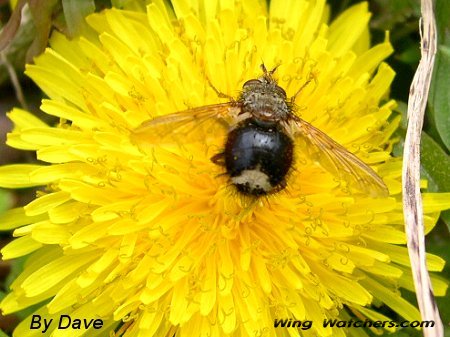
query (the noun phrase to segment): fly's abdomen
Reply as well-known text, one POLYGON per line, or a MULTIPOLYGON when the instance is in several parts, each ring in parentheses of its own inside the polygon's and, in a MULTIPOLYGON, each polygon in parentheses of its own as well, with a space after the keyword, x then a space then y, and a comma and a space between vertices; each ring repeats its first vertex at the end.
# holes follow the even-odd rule
POLYGON ((277 125, 259 125, 254 120, 250 119, 244 121, 229 133, 224 153, 227 172, 230 177, 232 182, 240 192, 256 196, 278 191, 285 187, 285 178, 292 165, 293 159, 293 142, 289 136, 277 125))

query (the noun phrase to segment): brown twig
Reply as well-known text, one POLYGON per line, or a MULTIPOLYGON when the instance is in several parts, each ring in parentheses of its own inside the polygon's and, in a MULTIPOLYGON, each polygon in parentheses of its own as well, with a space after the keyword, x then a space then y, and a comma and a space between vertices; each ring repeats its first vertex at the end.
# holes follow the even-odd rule
POLYGON ((431 328, 424 328, 423 332, 425 337, 443 337, 443 326, 435 300, 426 264, 423 213, 422 201, 420 191, 420 139, 426 105, 433 69, 436 50, 436 27, 433 6, 433 0, 421 0, 421 10, 422 18, 420 22, 421 44, 421 59, 411 85, 408 103, 408 125, 405 143, 403 162, 403 204, 408 247, 417 298, 422 320, 431 320, 435 322, 435 326, 431 328))

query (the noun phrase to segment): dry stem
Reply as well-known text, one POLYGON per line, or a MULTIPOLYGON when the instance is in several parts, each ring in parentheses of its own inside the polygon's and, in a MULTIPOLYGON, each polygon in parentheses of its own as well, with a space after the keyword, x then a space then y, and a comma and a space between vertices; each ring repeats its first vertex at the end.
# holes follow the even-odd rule
POLYGON ((422 199, 420 192, 420 139, 426 105, 433 69, 436 50, 436 27, 432 0, 421 0, 422 19, 420 23, 421 43, 421 59, 411 85, 408 106, 408 127, 405 142, 403 165, 403 203, 409 254, 418 303, 421 314, 422 320, 433 320, 435 324, 434 328, 424 328, 423 332, 425 337, 443 337, 443 327, 435 300, 426 264, 424 230, 422 199))

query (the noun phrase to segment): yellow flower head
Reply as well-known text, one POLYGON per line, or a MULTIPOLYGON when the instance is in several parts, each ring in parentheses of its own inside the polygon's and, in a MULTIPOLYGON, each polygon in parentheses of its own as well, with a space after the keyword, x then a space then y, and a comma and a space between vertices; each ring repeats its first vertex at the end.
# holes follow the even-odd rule
MULTIPOLYGON (((6 314, 43 302, 35 314, 57 321, 62 314, 77 318, 102 318, 104 329, 61 330, 52 325, 46 336, 108 336, 111 330, 122 336, 294 336, 365 336, 361 329, 323 326, 323 321, 336 319, 389 320, 375 309, 383 303, 408 320, 420 319, 417 309, 401 297, 400 288, 414 290, 406 248, 400 192, 401 162, 390 154, 400 117, 392 114, 395 102, 386 98, 395 72, 381 61, 393 51, 388 40, 370 48, 367 2, 351 7, 330 24, 326 1, 272 0, 268 8, 263 0, 172 1, 172 6, 156 0, 144 12, 110 9, 86 18, 97 34, 70 41, 60 34, 53 34, 51 45, 25 72, 48 94, 40 109, 61 120, 57 126, 49 126, 27 112, 16 108, 9 115, 16 127, 8 138, 8 144, 18 149, 35 150, 42 165, 11 165, 0 168, 0 186, 11 188, 45 186, 36 199, 23 208, 11 210, 2 217, 2 229, 15 228, 16 239, 2 250, 4 260, 31 254, 21 275, 17 277, 0 306, 6 314), (391 192, 389 197, 373 198, 361 191, 350 189, 297 145, 294 151, 295 163, 284 190, 249 202, 233 188, 222 167, 209 159, 223 150, 227 131, 208 132, 210 124, 192 127, 183 139, 177 135, 145 146, 145 134, 133 139, 137 127, 153 118, 196 107, 231 101, 226 96, 237 98, 244 82, 261 76, 261 62, 269 69, 277 68, 273 75, 289 97, 295 96, 295 113, 347 148, 376 171, 391 192), (302 321, 302 327, 287 327, 288 319, 302 321)), ((449 205, 449 194, 424 194, 426 229, 431 230, 441 209, 449 205)), ((29 317, 16 328, 15 337, 42 336, 41 330, 31 330, 29 317)), ((429 255, 429 270, 440 271, 444 261, 429 255)), ((435 292, 441 296, 445 291, 445 283, 434 279, 435 292)))

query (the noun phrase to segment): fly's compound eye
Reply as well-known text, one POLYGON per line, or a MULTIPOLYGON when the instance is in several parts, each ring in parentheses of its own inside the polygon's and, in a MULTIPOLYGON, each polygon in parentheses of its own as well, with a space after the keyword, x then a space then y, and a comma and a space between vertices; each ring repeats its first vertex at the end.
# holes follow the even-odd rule
POLYGON ((243 88, 245 89, 252 88, 256 86, 260 86, 261 85, 261 81, 258 79, 252 79, 247 81, 243 84, 243 88))
POLYGON ((274 89, 276 93, 284 99, 287 99, 287 95, 284 89, 278 86, 277 85, 274 89))

